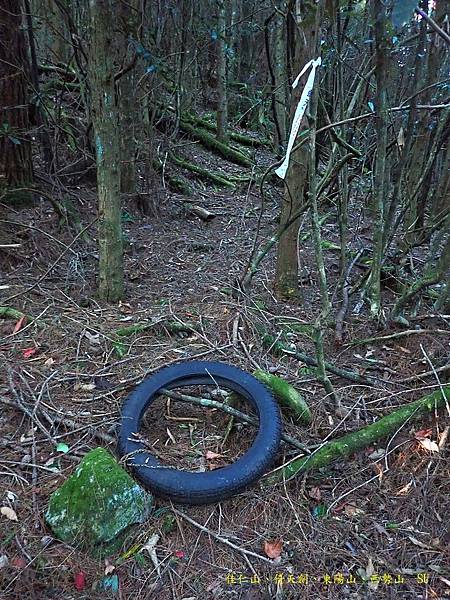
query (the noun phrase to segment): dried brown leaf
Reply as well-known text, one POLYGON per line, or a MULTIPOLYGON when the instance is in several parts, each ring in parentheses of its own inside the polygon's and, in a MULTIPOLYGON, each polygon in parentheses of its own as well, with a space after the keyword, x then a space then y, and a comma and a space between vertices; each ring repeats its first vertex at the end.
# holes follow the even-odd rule
POLYGON ((282 550, 282 541, 280 540, 275 540, 273 541, 266 541, 264 544, 264 551, 267 556, 272 559, 276 559, 280 557, 282 550))

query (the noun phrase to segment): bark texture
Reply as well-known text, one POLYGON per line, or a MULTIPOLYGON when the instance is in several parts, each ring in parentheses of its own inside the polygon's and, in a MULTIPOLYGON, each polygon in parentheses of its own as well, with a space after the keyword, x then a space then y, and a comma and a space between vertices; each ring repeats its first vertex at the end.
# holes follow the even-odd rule
POLYGON ((95 134, 97 165, 97 182, 99 210, 99 293, 101 298, 108 301, 116 301, 123 296, 123 259, 120 196, 119 192, 120 176, 118 122, 118 113, 116 104, 114 78, 115 67, 114 60, 116 52, 114 40, 114 16, 110 0, 92 0, 90 4, 91 16, 91 40, 89 74, 90 75, 92 116, 95 134))
POLYGON ((31 186, 33 179, 32 150, 29 132, 31 126, 30 119, 30 109, 27 86, 29 69, 26 50, 26 42, 22 24, 21 3, 13 0, 0 0, 0 197, 15 202, 30 201, 30 193, 18 189, 31 186))

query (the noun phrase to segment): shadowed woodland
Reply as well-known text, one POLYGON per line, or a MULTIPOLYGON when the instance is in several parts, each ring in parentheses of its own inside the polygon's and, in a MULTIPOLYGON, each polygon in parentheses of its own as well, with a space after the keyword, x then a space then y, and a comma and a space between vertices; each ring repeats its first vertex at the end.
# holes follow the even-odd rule
MULTIPOLYGON (((209 599, 323 598, 444 599, 450 594, 449 546, 450 316, 450 160, 449 0, 158 0, 0 0, 0 599, 103 598, 182 600, 209 599), (101 446, 116 455, 121 405, 137 384, 165 366, 196 359, 226 362, 254 375, 271 390, 282 411, 283 438, 272 467, 259 482, 229 500, 201 506, 180 506, 155 496, 153 513, 101 557, 78 543, 59 540, 44 518, 51 495, 70 477, 89 450, 101 446)), ((211 385, 162 392, 144 418, 140 436, 161 463, 180 470, 208 472, 236 462, 250 447, 258 431, 258 415, 244 398, 211 385)))

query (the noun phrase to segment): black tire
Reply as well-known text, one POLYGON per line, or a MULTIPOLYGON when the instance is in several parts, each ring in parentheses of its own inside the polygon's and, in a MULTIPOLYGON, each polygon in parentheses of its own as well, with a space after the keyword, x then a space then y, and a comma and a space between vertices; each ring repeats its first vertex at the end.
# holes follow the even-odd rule
POLYGON ((191 361, 173 365, 163 369, 141 383, 124 402, 119 435, 118 450, 139 480, 154 494, 183 504, 205 504, 223 500, 238 493, 258 479, 269 467, 276 456, 280 441, 281 431, 281 420, 278 405, 266 387, 252 376, 235 367, 217 362, 191 361), (142 442, 136 441, 135 434, 139 432, 141 421, 145 412, 157 396, 161 388, 171 389, 188 385, 217 384, 240 394, 249 401, 256 410, 259 417, 259 431, 252 445, 246 453, 234 463, 225 467, 207 472, 196 473, 181 471, 161 465, 155 457, 147 452, 142 442))

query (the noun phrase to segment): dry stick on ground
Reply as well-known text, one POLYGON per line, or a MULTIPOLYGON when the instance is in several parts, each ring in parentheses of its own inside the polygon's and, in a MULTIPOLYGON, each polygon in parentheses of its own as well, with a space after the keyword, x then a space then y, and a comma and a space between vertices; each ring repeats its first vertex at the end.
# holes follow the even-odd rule
POLYGON ((91 222, 78 232, 78 234, 74 237, 72 241, 61 253, 58 257, 40 278, 31 286, 25 290, 21 292, 15 294, 5 299, 4 303, 6 303, 24 294, 27 294, 39 285, 48 275, 63 257, 71 248, 76 241, 99 219, 97 217, 91 221, 91 222))
MULTIPOLYGON (((420 344, 420 347, 423 354, 425 358, 430 366, 432 371, 439 386, 443 395, 445 395, 444 387, 438 375, 434 366, 422 344, 420 344)), ((450 416, 450 408, 449 403, 446 403, 446 405, 448 416, 450 416)))
MULTIPOLYGON (((80 424, 69 418, 56 415, 52 415, 51 418, 45 411, 44 415, 48 422, 60 424, 65 426, 69 429, 76 430, 80 430, 80 424)), ((17 402, 11 401, 6 398, 0 396, 0 402, 13 408, 18 408, 26 415, 36 423, 37 421, 36 416, 33 420, 33 412, 29 409, 19 400, 17 402)), ((86 426, 96 438, 108 444, 116 444, 117 440, 113 437, 100 431, 93 425, 91 426, 86 426)), ((56 438, 53 438, 41 424, 41 430, 51 443, 54 443, 56 438)))
MULTIPOLYGON (((28 224, 22 223, 16 221, 4 219, 0 219, 0 223, 8 224, 26 228, 40 233, 50 239, 63 246, 67 248, 66 244, 57 238, 40 228, 28 224)), ((76 256, 76 252, 73 250, 70 251, 76 256)))
POLYGON ((408 420, 415 420, 419 417, 449 403, 450 399, 450 384, 416 401, 405 405, 399 409, 383 417, 376 422, 356 431, 324 444, 309 456, 295 459, 264 478, 264 485, 270 485, 291 478, 302 472, 318 469, 328 465, 336 459, 341 459, 367 447, 374 442, 381 440, 394 433, 408 420))
POLYGON ((220 542, 245 555, 253 557, 263 561, 270 564, 274 564, 272 560, 249 550, 243 548, 234 544, 227 539, 215 533, 209 529, 205 527, 184 513, 172 507, 172 511, 202 531, 210 535, 220 542))
POLYGON ((345 345, 350 347, 388 341, 405 337, 413 335, 449 335, 449 330, 433 329, 420 329, 418 330, 409 330, 398 332, 384 336, 366 338, 353 341, 345 345))
POLYGON ((436 374, 436 373, 440 373, 445 372, 450 370, 450 363, 447 363, 447 364, 441 367, 422 373, 417 374, 413 376, 405 378, 399 381, 401 384, 413 382, 418 380, 422 378, 429 377, 436 374))
MULTIPOLYGON (((173 399, 191 403, 200 406, 219 409, 245 422, 258 427, 259 425, 258 419, 252 417, 230 406, 214 400, 182 394, 162 388, 159 393, 173 399)), ((285 434, 282 434, 282 439, 287 443, 305 452, 310 453, 310 450, 303 444, 294 438, 285 434)))
MULTIPOLYGON (((262 339, 263 345, 266 347, 276 355, 280 355, 287 354, 295 358, 311 367, 317 367, 317 360, 314 358, 304 353, 297 350, 292 350, 281 342, 276 340, 273 335, 265 334, 262 339)), ((394 382, 367 376, 362 376, 355 372, 340 368, 326 361, 325 362, 325 368, 331 373, 354 382, 355 383, 371 386, 379 383, 395 385, 395 382, 394 382)))

